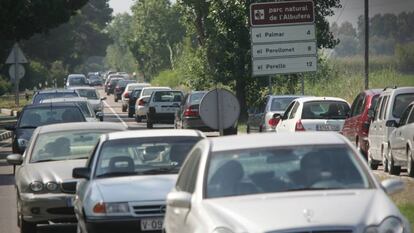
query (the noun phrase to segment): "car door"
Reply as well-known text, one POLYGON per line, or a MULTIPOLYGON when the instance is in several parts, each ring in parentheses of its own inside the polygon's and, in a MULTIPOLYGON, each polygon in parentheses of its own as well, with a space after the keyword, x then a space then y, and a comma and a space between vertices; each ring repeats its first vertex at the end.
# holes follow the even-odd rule
POLYGON ((363 92, 357 96, 352 105, 351 108, 350 112, 349 117, 345 122, 342 130, 344 135, 345 136, 352 142, 357 142, 356 138, 358 134, 358 127, 359 123, 361 120, 361 115, 363 111, 364 107, 364 102, 366 96, 363 92))
POLYGON ((376 160, 380 160, 382 159, 380 153, 380 139, 379 128, 380 114, 382 109, 383 109, 385 102, 385 96, 381 96, 376 107, 375 107, 373 120, 370 127, 369 132, 369 146, 370 144, 369 150, 371 157, 376 160))
POLYGON ((395 160, 400 161, 405 160, 406 154, 406 142, 407 144, 406 136, 408 136, 406 130, 407 129, 409 125, 408 126, 409 115, 413 108, 413 105, 410 105, 403 113, 401 116, 400 120, 399 127, 394 130, 391 135, 390 139, 393 138, 393 139, 390 143, 394 144, 392 146, 391 144, 393 155, 395 159, 395 160))
POLYGON ((292 132, 292 130, 295 131, 294 127, 295 125, 295 118, 297 118, 296 113, 302 111, 298 111, 299 109, 300 103, 296 101, 293 101, 288 107, 285 112, 283 116, 276 129, 277 132, 292 132), (292 127, 293 124, 293 129, 292 127))
POLYGON ((190 94, 186 94, 184 97, 183 101, 181 105, 177 110, 175 116, 175 126, 178 128, 182 128, 183 123, 182 123, 184 111, 188 108, 190 99, 190 94))

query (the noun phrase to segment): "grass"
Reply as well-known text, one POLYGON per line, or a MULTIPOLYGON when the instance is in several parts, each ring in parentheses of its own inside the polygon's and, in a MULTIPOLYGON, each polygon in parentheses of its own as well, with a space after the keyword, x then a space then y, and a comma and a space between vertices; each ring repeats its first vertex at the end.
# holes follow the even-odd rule
POLYGON ((247 128, 246 123, 239 122, 238 125, 238 134, 245 134, 247 132, 247 128))
POLYGON ((414 204, 412 203, 406 203, 408 204, 404 204, 398 205, 398 206, 403 215, 407 218, 411 225, 411 229, 414 229, 414 204))
POLYGON ((29 101, 26 100, 24 95, 20 95, 19 102, 20 107, 15 106, 15 102, 14 95, 8 95, 6 96, 1 96, 0 99, 0 108, 3 108, 15 110, 19 110, 24 106, 27 104, 29 104, 32 97, 30 95, 29 101))

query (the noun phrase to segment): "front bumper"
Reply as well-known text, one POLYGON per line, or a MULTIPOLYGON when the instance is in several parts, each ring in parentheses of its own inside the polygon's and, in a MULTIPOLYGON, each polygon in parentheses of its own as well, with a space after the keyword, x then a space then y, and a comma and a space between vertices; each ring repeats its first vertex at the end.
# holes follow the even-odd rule
POLYGON ((69 194, 44 194, 22 193, 20 196, 19 207, 20 205, 20 212, 22 215, 24 220, 30 222, 45 222, 49 221, 56 222, 76 222, 76 219, 72 202, 74 196, 69 194))
MULTIPOLYGON (((93 232, 102 233, 112 233, 116 232, 123 233, 139 233, 143 232, 150 233, 161 233, 161 230, 147 231, 141 231, 141 218, 133 217, 106 217, 104 218, 94 218, 96 219, 87 218, 85 222, 86 227, 88 232, 95 233, 93 232)), ((159 218, 158 216, 153 218, 159 218)))

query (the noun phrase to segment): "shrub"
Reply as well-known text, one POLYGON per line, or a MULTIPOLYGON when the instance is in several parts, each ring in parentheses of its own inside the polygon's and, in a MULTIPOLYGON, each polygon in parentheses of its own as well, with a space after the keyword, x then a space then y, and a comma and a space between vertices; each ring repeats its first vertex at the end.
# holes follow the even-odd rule
POLYGON ((397 60, 397 64, 400 71, 405 72, 413 72, 414 70, 414 42, 410 42, 412 43, 402 44, 404 45, 398 44, 396 47, 395 52, 395 56, 397 60))

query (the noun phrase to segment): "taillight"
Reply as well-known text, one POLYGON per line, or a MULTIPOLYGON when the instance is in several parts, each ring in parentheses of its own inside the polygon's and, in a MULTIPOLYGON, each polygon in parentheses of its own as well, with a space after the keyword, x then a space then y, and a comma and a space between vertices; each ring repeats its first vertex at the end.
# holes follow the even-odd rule
POLYGON ((297 121, 295 127, 295 131, 305 131, 305 129, 301 121, 299 121, 301 120, 297 121))
POLYGON ((186 110, 185 108, 184 115, 186 117, 195 117, 199 116, 199 112, 198 108, 194 107, 195 106, 192 106, 188 107, 186 110))
POLYGON ((106 207, 104 203, 100 202, 96 204, 93 208, 93 212, 96 213, 106 213, 106 207))
POLYGON ((142 99, 141 98, 138 102, 138 105, 141 106, 145 106, 145 101, 142 99))
POLYGON ((129 98, 129 93, 127 91, 124 95, 125 98, 129 98))
POLYGON ((279 118, 271 118, 268 122, 268 124, 272 127, 276 127, 278 124, 280 120, 279 118))

